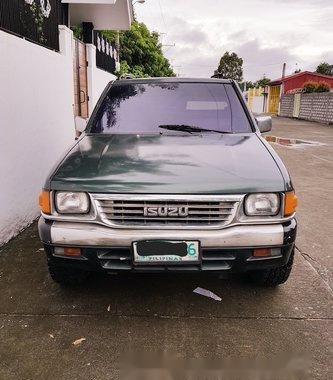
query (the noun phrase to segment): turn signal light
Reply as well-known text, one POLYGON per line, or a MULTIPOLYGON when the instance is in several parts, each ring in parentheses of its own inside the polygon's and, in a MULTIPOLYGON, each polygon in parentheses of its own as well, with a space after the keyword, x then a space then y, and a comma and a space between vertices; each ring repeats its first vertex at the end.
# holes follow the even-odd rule
POLYGON ((65 256, 69 256, 74 257, 81 256, 81 250, 80 248, 76 248, 66 247, 68 248, 64 248, 64 254, 65 256))
POLYGON ((285 195, 284 214, 284 216, 288 216, 293 214, 296 210, 298 202, 298 199, 294 191, 290 191, 292 192, 286 192, 285 195))
POLYGON ((252 258, 266 258, 270 257, 273 258, 277 258, 282 257, 281 254, 281 248, 257 248, 253 250, 252 258))
POLYGON ((253 253, 253 257, 267 257, 271 256, 271 249, 269 248, 257 248, 259 249, 254 249, 253 253))
POLYGON ((40 193, 39 198, 39 205, 42 212, 46 214, 51 214, 51 208, 50 195, 49 191, 44 190, 40 193))

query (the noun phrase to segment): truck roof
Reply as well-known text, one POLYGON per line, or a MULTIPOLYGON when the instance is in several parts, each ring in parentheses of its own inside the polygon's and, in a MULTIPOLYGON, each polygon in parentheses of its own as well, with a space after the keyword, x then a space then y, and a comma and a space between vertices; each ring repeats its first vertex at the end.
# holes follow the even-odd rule
POLYGON ((113 85, 129 84, 144 83, 221 83, 225 84, 227 83, 229 84, 233 82, 233 81, 229 79, 211 78, 190 78, 170 77, 156 77, 152 78, 147 78, 125 79, 120 79, 113 82, 113 85))

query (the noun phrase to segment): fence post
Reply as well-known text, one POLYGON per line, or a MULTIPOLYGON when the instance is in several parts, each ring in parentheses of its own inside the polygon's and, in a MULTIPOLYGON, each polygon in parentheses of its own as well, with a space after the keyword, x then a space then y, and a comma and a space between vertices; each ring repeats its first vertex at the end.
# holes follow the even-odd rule
POLYGON ((89 100, 88 101, 88 108, 90 113, 92 112, 97 99, 94 98, 94 94, 93 92, 95 77, 94 79, 94 74, 96 70, 96 51, 97 49, 95 45, 91 44, 86 44, 86 54, 88 64, 87 71, 88 93, 89 100))
POLYGON ((294 118, 298 118, 300 113, 300 109, 301 95, 300 93, 296 93, 294 96, 293 101, 293 111, 292 115, 294 118))
POLYGON ((72 44, 73 34, 72 30, 67 27, 63 25, 59 25, 58 30, 59 28, 59 51, 62 55, 70 57, 71 60, 72 58, 72 44))
POLYGON ((82 22, 83 34, 83 42, 85 43, 92 44, 93 42, 93 34, 94 26, 92 22, 82 22))

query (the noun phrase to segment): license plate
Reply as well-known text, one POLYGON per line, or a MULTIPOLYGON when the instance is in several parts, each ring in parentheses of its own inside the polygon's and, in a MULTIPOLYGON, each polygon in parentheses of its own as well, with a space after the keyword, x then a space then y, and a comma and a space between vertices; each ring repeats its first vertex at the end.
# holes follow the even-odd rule
POLYGON ((133 243, 134 261, 135 264, 186 264, 198 263, 200 260, 200 256, 199 241, 160 241, 154 240, 152 241, 141 241, 133 243))

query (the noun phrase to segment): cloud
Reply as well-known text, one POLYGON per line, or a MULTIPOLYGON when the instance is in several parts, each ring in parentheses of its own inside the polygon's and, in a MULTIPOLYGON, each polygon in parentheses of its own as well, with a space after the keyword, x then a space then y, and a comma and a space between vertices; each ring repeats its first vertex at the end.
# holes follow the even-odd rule
POLYGON ((177 41, 182 42, 193 45, 199 44, 208 43, 208 37, 204 32, 194 28, 193 29, 189 29, 184 31, 178 36, 177 41))
MULTIPOLYGON (((303 6, 306 5, 314 5, 318 6, 319 5, 327 7, 332 7, 332 1, 330 0, 293 0, 292 3, 293 4, 298 4, 296 5, 302 4, 303 6)), ((285 3, 289 5, 291 4, 291 1, 289 0, 258 0, 260 3, 260 1, 263 3, 271 2, 280 3, 285 3)))
POLYGON ((189 45, 192 47, 196 45, 205 45, 209 44, 209 35, 203 30, 201 24, 191 23, 179 17, 173 17, 168 21, 172 26, 166 34, 167 34, 168 41, 175 41, 181 45, 189 45))
POLYGON ((267 48, 260 46, 259 40, 253 40, 244 43, 236 48, 235 51, 238 55, 242 57, 244 61, 244 78, 248 80, 256 80, 264 75, 271 77, 271 79, 277 78, 281 76, 283 63, 287 63, 288 65, 287 71, 292 71, 296 68, 296 64, 298 60, 296 56, 292 55, 287 49, 282 47, 276 48, 267 48))
POLYGON ((331 64, 333 64, 333 52, 332 50, 330 51, 325 52, 322 56, 322 58, 321 62, 327 62, 331 64))
POLYGON ((164 52, 180 75, 189 76, 210 77, 217 67, 220 58, 225 51, 234 51, 244 59, 244 72, 246 80, 256 80, 264 74, 271 78, 280 77, 283 63, 287 62, 287 73, 291 73, 297 68, 314 70, 321 61, 327 61, 332 63, 333 47, 333 0, 250 0, 181 0, 160 0, 158 1, 147 1, 144 6, 136 7, 138 18, 146 23, 150 29, 164 32, 162 39, 163 44, 169 45, 175 43, 175 47, 165 46, 164 52))

